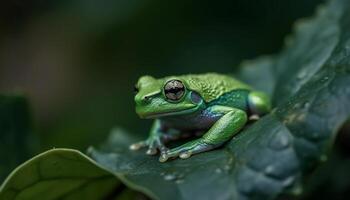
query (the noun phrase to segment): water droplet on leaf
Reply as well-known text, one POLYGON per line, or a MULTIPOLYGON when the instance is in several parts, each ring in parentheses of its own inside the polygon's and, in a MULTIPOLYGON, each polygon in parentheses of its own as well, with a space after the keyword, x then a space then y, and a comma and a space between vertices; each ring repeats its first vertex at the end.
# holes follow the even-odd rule
POLYGON ((168 174, 164 175, 164 180, 168 181, 172 181, 176 179, 176 176, 173 174, 168 174))
POLYGON ((268 174, 272 174, 273 173, 275 169, 273 165, 268 165, 265 169, 265 173, 268 174))
POLYGON ((327 81, 329 78, 330 77, 326 76, 322 78, 321 81, 322 83, 327 81))
POLYGON ((179 179, 175 181, 175 183, 180 184, 184 182, 184 180, 183 179, 179 179))
POLYGON ((287 178, 282 182, 283 186, 287 187, 293 184, 295 180, 295 177, 292 176, 287 178))
POLYGON ((184 174, 181 174, 174 172, 170 173, 161 173, 162 177, 163 175, 164 180, 169 181, 175 181, 177 183, 181 183, 185 180, 182 179, 184 178, 184 174))
POLYGON ((304 69, 303 69, 297 74, 297 78, 300 79, 302 79, 306 77, 307 73, 308 72, 304 69))

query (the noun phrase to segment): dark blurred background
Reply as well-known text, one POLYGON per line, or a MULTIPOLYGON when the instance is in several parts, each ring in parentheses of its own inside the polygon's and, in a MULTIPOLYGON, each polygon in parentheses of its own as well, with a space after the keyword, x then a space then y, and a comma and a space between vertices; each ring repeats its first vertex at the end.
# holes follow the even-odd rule
MULTIPOLYGON (((0 93, 24 93, 29 99, 33 113, 35 132, 40 139, 40 151, 55 147, 67 147, 84 150, 91 145, 97 145, 103 141, 111 128, 118 125, 136 134, 147 134, 149 121, 139 120, 134 112, 133 93, 133 86, 139 76, 148 74, 159 77, 171 74, 196 73, 212 71, 224 73, 233 73, 242 60, 251 59, 261 55, 278 53, 283 46, 285 36, 291 32, 292 24, 298 19, 312 15, 322 0, 273 0, 199 1, 179 0, 175 1, 153 0, 108 0, 104 1, 76 0, 45 1, 41 0, 9 0, 0 2, 0 93)), ((350 163, 345 164, 344 158, 349 159, 349 154, 336 153, 332 158, 340 160, 343 171, 350 169, 350 163)), ((314 181, 322 191, 331 183, 333 168, 329 167, 323 186, 314 181)), ((350 178, 341 182, 342 191, 348 187, 350 178)), ((314 193, 311 187, 308 198, 312 198, 314 193)), ((343 173, 337 176, 345 177, 343 173)))
POLYGON ((35 128, 41 139, 41 150, 53 147, 69 147, 84 150, 90 145, 102 142, 112 127, 117 125, 130 130, 135 133, 144 134, 150 122, 139 120, 134 112, 133 87, 139 76, 147 74, 159 77, 171 74, 194 73, 213 71, 231 74, 242 60, 255 58, 260 55, 277 53, 283 45, 285 36, 291 32, 293 22, 297 19, 312 15, 320 0, 274 0, 198 1, 181 0, 175 1, 153 0, 107 0, 103 1, 79 0, 46 1, 42 0, 9 0, 0 2, 0 92, 21 92, 28 96, 34 115, 35 128))

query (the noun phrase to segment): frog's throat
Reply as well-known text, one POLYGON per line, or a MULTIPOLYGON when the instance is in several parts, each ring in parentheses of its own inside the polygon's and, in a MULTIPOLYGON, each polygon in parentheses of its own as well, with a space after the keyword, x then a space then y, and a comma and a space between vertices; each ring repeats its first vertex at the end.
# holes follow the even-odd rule
POLYGON ((155 113, 149 113, 145 115, 141 116, 142 118, 147 119, 152 119, 166 117, 170 116, 183 115, 189 114, 194 112, 198 110, 201 105, 193 105, 195 106, 182 110, 178 111, 174 110, 175 111, 170 110, 165 112, 155 113))

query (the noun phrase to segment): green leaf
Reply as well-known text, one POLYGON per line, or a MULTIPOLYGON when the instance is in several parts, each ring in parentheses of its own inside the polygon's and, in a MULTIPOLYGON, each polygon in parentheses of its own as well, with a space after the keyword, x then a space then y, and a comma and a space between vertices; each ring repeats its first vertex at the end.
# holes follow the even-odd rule
POLYGON ((33 147, 33 139, 31 134, 31 125, 28 106, 27 102, 24 97, 18 96, 8 96, 0 95, 0 139, 1 143, 0 148, 0 181, 4 180, 4 179, 14 168, 27 159, 32 155, 33 147))
POLYGON ((319 162, 327 159, 327 150, 331 145, 336 132, 339 128, 350 116, 350 0, 345 0, 332 1, 327 7, 319 7, 317 17, 297 22, 295 36, 287 40, 287 47, 280 54, 273 58, 262 58, 257 61, 249 63, 239 74, 242 79, 273 95, 274 109, 271 113, 258 121, 249 125, 236 137, 223 148, 213 151, 194 156, 186 160, 179 159, 165 163, 159 163, 156 157, 145 156, 142 152, 130 152, 126 146, 136 140, 123 131, 114 131, 102 150, 89 149, 93 159, 113 172, 130 187, 143 192, 154 198, 161 199, 272 199, 283 193, 299 194, 301 190, 300 182, 305 174, 319 162))
POLYGON ((277 79, 277 78, 274 73, 275 68, 274 70, 276 59, 276 58, 272 56, 263 56, 254 60, 245 61, 241 64, 240 69, 237 74, 235 74, 239 79, 248 84, 252 86, 257 90, 263 91, 272 96, 275 86, 277 79))
POLYGON ((102 168, 89 158, 77 151, 65 149, 54 149, 39 155, 33 158, 17 168, 5 181, 0 190, 0 199, 9 200, 13 199, 20 200, 37 200, 35 199, 48 200, 58 199, 71 200, 82 199, 91 200, 104 199, 113 195, 115 188, 119 185, 119 181, 115 179, 113 175, 102 168))

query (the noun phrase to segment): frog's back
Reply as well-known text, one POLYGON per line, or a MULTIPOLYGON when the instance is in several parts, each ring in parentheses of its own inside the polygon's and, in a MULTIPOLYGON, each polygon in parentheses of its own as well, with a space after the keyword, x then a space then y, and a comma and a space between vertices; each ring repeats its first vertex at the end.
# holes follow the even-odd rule
POLYGON ((231 92, 235 90, 246 90, 250 91, 251 89, 249 86, 230 76, 214 73, 206 73, 208 74, 189 75, 185 75, 180 77, 185 81, 190 89, 199 93, 203 98, 206 102, 210 102, 219 98, 223 95, 231 92))

